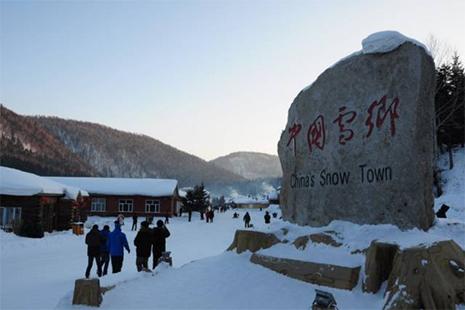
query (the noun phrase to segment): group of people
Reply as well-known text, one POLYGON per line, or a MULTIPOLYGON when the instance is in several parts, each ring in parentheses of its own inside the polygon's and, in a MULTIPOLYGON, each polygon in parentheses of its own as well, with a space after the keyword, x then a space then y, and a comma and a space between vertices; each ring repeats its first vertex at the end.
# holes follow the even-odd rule
MULTIPOLYGON (((243 219, 245 226, 245 228, 249 228, 252 227, 251 221, 251 217, 249 213, 250 212, 246 212, 244 216, 243 215, 243 219)), ((265 224, 270 224, 271 222, 271 217, 268 211, 266 211, 264 217, 265 224)), ((236 218, 240 215, 235 212, 233 215, 233 218, 236 218)))
MULTIPOLYGON (((110 260, 112 267, 112 273, 117 273, 121 271, 123 265, 124 255, 124 249, 130 254, 130 248, 126 236, 121 230, 121 223, 118 218, 114 223, 114 229, 110 233, 110 227, 106 224, 100 232, 98 225, 94 225, 86 236, 85 241, 87 247, 88 263, 85 274, 88 279, 95 260, 97 267, 97 275, 100 277, 107 274, 110 260)), ((162 220, 158 220, 155 228, 150 229, 147 221, 141 222, 140 228, 134 240, 137 255, 136 262, 137 271, 148 270, 148 260, 152 252, 153 255, 153 270, 157 265, 159 259, 166 250, 166 240, 170 235, 170 233, 164 224, 162 220)))
POLYGON ((87 246, 88 263, 85 274, 86 278, 88 278, 95 259, 97 267, 97 274, 99 277, 108 273, 108 267, 111 257, 112 271, 113 273, 117 273, 121 271, 124 257, 124 248, 130 254, 130 250, 126 236, 121 230, 120 222, 118 220, 114 222, 114 230, 110 232, 110 229, 108 225, 104 226, 102 231, 99 230, 98 225, 94 225, 86 236, 85 242, 87 246))

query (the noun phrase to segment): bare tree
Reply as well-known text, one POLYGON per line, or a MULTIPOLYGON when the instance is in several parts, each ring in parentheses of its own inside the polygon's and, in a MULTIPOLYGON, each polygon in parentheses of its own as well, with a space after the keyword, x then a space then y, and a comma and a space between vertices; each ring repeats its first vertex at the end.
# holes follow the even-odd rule
POLYGON ((453 50, 449 44, 441 40, 440 40, 432 34, 430 33, 426 39, 425 44, 431 53, 436 66, 437 67, 439 67, 444 64, 447 60, 448 59, 450 59, 453 54, 453 50))

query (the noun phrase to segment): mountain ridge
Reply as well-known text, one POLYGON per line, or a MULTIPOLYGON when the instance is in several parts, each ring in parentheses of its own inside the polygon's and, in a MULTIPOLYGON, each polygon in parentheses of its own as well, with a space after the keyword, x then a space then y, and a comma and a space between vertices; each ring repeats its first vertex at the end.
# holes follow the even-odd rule
POLYGON ((189 186, 202 183, 209 184, 223 184, 245 181, 244 178, 193 155, 171 146, 145 134, 132 133, 112 128, 106 125, 51 116, 29 116, 17 114, 1 104, 0 109, 0 121, 1 145, 0 164, 5 166, 43 175, 68 176, 134 177, 172 178, 179 181, 180 186, 189 186))
POLYGON ((210 161, 212 163, 236 174, 240 175, 249 180, 282 177, 282 171, 278 156, 259 152, 241 151, 239 152, 234 152, 227 155, 221 156, 210 161))

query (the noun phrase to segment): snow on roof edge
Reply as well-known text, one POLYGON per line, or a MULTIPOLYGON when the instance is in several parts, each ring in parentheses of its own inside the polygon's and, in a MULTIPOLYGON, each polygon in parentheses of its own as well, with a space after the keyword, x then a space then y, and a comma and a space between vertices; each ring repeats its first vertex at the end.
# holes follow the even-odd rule
POLYGON ((15 196, 32 196, 40 194, 47 195, 57 195, 62 196, 63 194, 65 198, 75 200, 80 192, 82 196, 88 196, 88 193, 82 189, 62 184, 53 180, 31 173, 8 167, 0 166, 0 194, 15 196))
POLYGON ((48 177, 52 180, 65 184, 83 189, 90 193, 106 195, 126 195, 156 196, 160 197, 173 195, 178 185, 178 181, 174 179, 137 178, 110 178, 88 177, 48 177))

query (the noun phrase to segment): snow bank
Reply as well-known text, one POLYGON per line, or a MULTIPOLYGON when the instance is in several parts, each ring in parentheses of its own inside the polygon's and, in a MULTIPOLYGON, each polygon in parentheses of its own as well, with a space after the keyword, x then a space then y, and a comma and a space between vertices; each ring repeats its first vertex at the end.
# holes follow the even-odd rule
POLYGON ((177 180, 165 179, 139 178, 105 178, 83 177, 50 177, 48 179, 71 186, 82 188, 88 192, 95 194, 118 195, 132 195, 153 196, 160 197, 173 195, 177 186, 177 180))
POLYGON ((88 196, 87 192, 76 187, 64 185, 50 179, 16 169, 5 167, 0 167, 0 194, 16 196, 31 196, 40 194, 49 195, 63 195, 70 199, 75 199, 80 191, 82 196, 88 196))
POLYGON ((449 222, 459 221, 464 224, 465 220, 465 148, 454 149, 453 151, 454 169, 449 170, 449 158, 447 152, 441 155, 438 161, 438 167, 441 172, 443 187, 443 195, 435 199, 435 211, 439 210, 442 204, 447 204, 450 208, 447 213, 448 219, 437 219, 441 222, 449 222))

